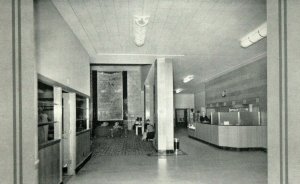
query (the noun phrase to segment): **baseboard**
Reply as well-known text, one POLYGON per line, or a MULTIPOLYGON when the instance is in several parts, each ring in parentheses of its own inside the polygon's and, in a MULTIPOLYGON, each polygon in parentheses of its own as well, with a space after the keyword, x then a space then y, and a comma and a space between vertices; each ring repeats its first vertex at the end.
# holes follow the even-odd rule
POLYGON ((251 148, 243 148, 227 147, 221 146, 214 144, 210 143, 200 139, 193 136, 189 135, 189 137, 196 140, 206 144, 210 145, 219 149, 227 150, 238 151, 262 151, 267 152, 267 150, 268 149, 259 147, 251 148))
POLYGON ((83 161, 78 164, 75 170, 76 173, 79 172, 79 171, 90 159, 92 155, 92 151, 83 161))
POLYGON ((165 155, 166 154, 173 154, 174 152, 174 150, 158 150, 158 148, 156 144, 155 145, 155 141, 154 140, 152 145, 156 152, 159 154, 165 155))
POLYGON ((162 155, 167 154, 173 154, 174 152, 174 150, 157 150, 158 155, 159 154, 164 154, 162 155))

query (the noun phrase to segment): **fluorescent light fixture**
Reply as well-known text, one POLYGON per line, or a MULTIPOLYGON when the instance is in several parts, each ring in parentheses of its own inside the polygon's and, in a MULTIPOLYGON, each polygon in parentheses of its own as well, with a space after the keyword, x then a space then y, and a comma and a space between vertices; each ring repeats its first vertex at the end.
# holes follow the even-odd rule
POLYGON ((248 47, 253 44, 266 37, 267 37, 267 24, 266 22, 264 23, 257 28, 251 32, 249 33, 241 39, 240 38, 240 43, 241 47, 245 48, 248 47))
POLYGON ((185 89, 180 88, 176 88, 178 89, 175 89, 175 93, 179 93, 183 91, 185 89))
POLYGON ((189 75, 187 76, 183 79, 183 82, 186 83, 194 79, 194 75, 189 75))
POLYGON ((134 40, 135 44, 139 47, 144 45, 145 38, 146 34, 146 25, 148 24, 150 16, 135 16, 134 19, 134 40))

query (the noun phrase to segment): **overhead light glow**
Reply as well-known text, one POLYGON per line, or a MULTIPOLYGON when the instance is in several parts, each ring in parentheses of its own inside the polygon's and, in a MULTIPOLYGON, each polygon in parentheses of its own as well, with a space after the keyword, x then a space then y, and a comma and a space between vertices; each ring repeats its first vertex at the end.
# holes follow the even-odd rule
POLYGON ((189 75, 187 76, 183 79, 183 82, 186 83, 194 79, 194 75, 189 75))
POLYGON ((253 44, 266 37, 267 37, 267 24, 266 22, 264 23, 257 28, 251 32, 249 33, 240 40, 240 43, 241 47, 245 48, 248 47, 253 44))
POLYGON ((179 93, 181 92, 185 89, 179 88, 178 88, 174 90, 176 91, 174 92, 179 93))

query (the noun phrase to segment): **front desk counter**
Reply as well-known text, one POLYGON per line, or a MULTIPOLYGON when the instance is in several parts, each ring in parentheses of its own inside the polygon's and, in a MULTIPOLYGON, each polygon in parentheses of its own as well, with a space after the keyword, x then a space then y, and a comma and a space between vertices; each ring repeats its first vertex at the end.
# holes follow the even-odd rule
POLYGON ((258 148, 267 149, 267 126, 256 126, 252 125, 248 126, 244 125, 243 126, 231 125, 219 125, 207 124, 196 122, 192 128, 188 128, 188 132, 189 136, 213 145, 224 148, 235 148, 239 149, 246 148, 258 148))

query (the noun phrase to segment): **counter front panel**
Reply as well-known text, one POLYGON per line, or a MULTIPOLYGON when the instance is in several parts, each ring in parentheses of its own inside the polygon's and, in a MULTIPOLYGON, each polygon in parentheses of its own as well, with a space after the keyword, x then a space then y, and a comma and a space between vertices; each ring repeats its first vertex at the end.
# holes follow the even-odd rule
POLYGON ((189 136, 199 139, 208 143, 223 147, 242 148, 267 148, 267 126, 222 126, 209 124, 195 123, 196 130, 189 130, 189 136))

